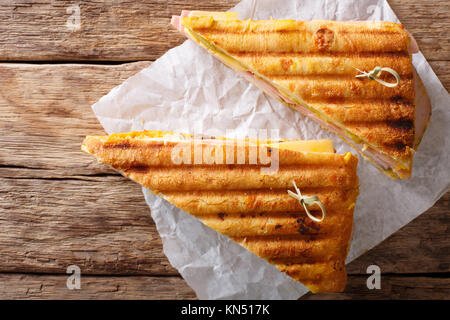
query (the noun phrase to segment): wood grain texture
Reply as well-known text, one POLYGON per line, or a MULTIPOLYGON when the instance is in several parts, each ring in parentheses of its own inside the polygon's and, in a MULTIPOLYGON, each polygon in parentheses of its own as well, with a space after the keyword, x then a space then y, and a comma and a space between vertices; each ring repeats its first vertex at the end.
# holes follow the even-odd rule
POLYGON ((114 87, 120 84, 126 79, 150 64, 149 61, 115 66, 87 65, 69 65, 0 64, 0 71, 0 144, 7 147, 8 151, 0 154, 0 166, 25 167, 39 169, 35 172, 38 176, 42 176, 40 170, 49 170, 50 177, 61 177, 73 175, 83 175, 104 172, 112 172, 96 166, 90 157, 79 151, 81 143, 85 135, 102 135, 104 131, 92 111, 90 106, 114 87))
POLYGON ((343 293, 317 294, 316 295, 309 293, 300 299, 309 300, 341 300, 348 299, 355 300, 369 299, 373 300, 380 299, 394 300, 397 299, 420 300, 438 300, 436 299, 446 300, 450 299, 450 277, 437 278, 416 276, 407 276, 405 277, 393 275, 381 275, 381 289, 368 290, 366 282, 368 276, 350 276, 347 283, 347 286, 343 293))
MULTIPOLYGON (((9 3, 3 3, 0 7, 0 60, 30 61, 57 60, 77 61, 81 60, 120 61, 154 60, 171 48, 182 43, 186 39, 169 26, 171 15, 179 14, 182 9, 193 9, 222 11, 231 9, 239 0, 198 0, 194 1, 160 0, 140 1, 116 0, 105 2, 101 0, 80 2, 80 30, 72 31, 66 25, 74 11, 66 11, 76 3, 68 0, 17 0, 9 3)), ((389 2, 401 21, 414 36, 424 54, 428 60, 450 60, 450 42, 447 35, 450 31, 450 3, 445 0, 420 1, 410 0, 390 0, 389 2)))
POLYGON ((450 240, 449 236, 450 228, 450 192, 447 192, 434 206, 382 242, 378 245, 349 264, 347 268, 348 274, 366 274, 367 267, 374 264, 379 266, 382 273, 399 274, 439 273, 444 274, 450 272, 450 240))
MULTIPOLYGON (((179 274, 170 265, 162 250, 161 242, 138 185, 120 176, 108 175, 65 178, 0 178, 0 237, 1 249, 0 272, 64 273, 68 265, 74 264, 80 266, 84 274, 173 275, 179 274)), ((381 244, 350 264, 348 268, 349 274, 365 274, 368 266, 374 264, 379 265, 383 273, 444 273, 450 271, 450 240, 448 236, 450 221, 450 193, 447 193, 434 207, 403 228, 381 244)))
MULTIPOLYGON (((4 274, 0 274, 0 299, 87 299, 91 300, 100 299, 196 299, 195 293, 180 277, 155 277, 135 276, 121 277, 111 276, 107 277, 91 276, 81 276, 81 290, 70 290, 66 288, 67 275, 4 274)), ((302 299, 312 300, 331 299, 449 299, 450 279, 434 278, 416 276, 412 277, 405 277, 389 275, 381 275, 381 290, 368 290, 366 284, 367 276, 349 276, 346 289, 343 293, 325 294, 307 294, 302 299)))
POLYGON ((52 1, 48 0, 20 0, 0 6, 0 31, 4 34, 0 39, 0 60, 64 60, 75 61, 79 60, 120 61, 154 60, 160 56, 172 47, 180 44, 186 39, 170 26, 170 19, 172 15, 181 13, 181 9, 227 10, 233 6, 236 0, 227 1, 223 0, 202 0, 193 2, 155 0, 145 1, 120 0, 106 1, 91 1, 75 2, 67 0, 52 1), (66 25, 74 13, 70 8, 79 2, 80 18, 80 29, 75 31, 66 25))
POLYGON ((89 300, 102 299, 196 299, 195 294, 182 278, 178 277, 154 277, 138 276, 120 277, 112 276, 108 277, 90 276, 85 276, 81 273, 81 288, 78 290, 69 290, 65 284, 69 275, 45 275, 23 274, 12 274, 4 273, 0 275, 0 299, 85 299, 89 300))
POLYGON ((74 264, 79 266, 85 274, 128 274, 175 275, 179 274, 170 265, 162 250, 162 244, 150 215, 150 211, 143 198, 140 187, 134 183, 130 183, 120 176, 103 176, 78 179, 8 179, 0 178, 0 193, 1 197, 0 208, 0 254, 2 258, 0 262, 0 272, 64 273, 68 265, 74 264))

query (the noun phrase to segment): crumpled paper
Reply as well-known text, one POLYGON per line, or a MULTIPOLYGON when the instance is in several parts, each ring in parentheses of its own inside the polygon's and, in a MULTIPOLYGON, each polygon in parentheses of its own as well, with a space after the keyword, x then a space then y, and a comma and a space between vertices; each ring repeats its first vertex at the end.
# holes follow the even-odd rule
MULTIPOLYGON (((227 130, 244 135, 251 129, 278 129, 282 138, 321 139, 326 138, 333 139, 337 152, 355 151, 339 139, 321 128, 315 123, 265 95, 258 89, 237 75, 192 42, 187 41, 180 46, 170 50, 150 66, 127 80, 93 105, 93 109, 99 120, 108 133, 155 129, 223 136, 227 130)), ((358 172, 360 179, 360 194, 355 210, 355 224, 353 240, 347 263, 376 245, 429 208, 449 189, 450 173, 449 145, 450 127, 450 100, 448 94, 421 53, 413 55, 413 63, 423 81, 432 101, 433 113, 430 124, 415 158, 412 179, 392 181, 360 157, 358 172)), ((296 299, 308 291, 304 286, 293 281, 274 267, 224 236, 205 226, 198 220, 144 189, 145 198, 151 209, 151 214, 163 241, 164 251, 171 263, 194 290, 200 299, 296 299)), ((301 0, 297 1, 263 0, 244 0, 231 10, 239 12, 241 18, 267 19, 271 17, 302 20, 320 19, 341 20, 381 20, 399 22, 386 0, 301 0)))

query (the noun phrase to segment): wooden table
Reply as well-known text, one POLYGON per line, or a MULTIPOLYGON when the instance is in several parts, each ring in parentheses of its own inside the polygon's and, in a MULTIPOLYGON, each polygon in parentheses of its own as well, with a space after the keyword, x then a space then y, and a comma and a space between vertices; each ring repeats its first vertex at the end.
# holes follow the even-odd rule
MULTIPOLYGON (((71 8, 73 1, 22 0, 3 2, 0 6, 0 140, 2 148, 0 157, 0 299, 71 299, 75 298, 92 299, 188 299, 195 298, 194 293, 168 261, 162 250, 162 244, 138 186, 80 152, 80 143, 85 135, 95 135, 105 133, 89 107, 111 89, 155 60, 170 48, 182 43, 185 39, 169 27, 169 17, 183 9, 227 10, 235 4, 237 0, 137 1, 128 0, 100 1, 81 1, 81 30, 70 31, 66 23, 77 9, 71 8), (82 270, 81 290, 68 290, 66 268, 70 265, 78 265, 82 270)), ((372 250, 349 265, 349 280, 345 292, 340 294, 306 295, 306 299, 450 298, 449 209, 450 193, 446 193, 436 205, 372 250), (382 290, 368 290, 366 286, 366 267, 372 264, 380 265, 382 273, 382 290)), ((447 90, 450 86, 450 2, 435 0, 390 0, 391 5, 408 30, 415 36, 421 49, 447 90)))

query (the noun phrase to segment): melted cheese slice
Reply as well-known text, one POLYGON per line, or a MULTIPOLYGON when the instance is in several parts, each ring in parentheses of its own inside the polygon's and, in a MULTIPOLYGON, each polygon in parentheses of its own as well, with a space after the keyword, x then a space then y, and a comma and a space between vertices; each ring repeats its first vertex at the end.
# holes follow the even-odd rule
MULTIPOLYGON (((328 153, 335 153, 332 140, 327 139, 319 140, 281 140, 281 142, 272 142, 267 140, 247 139, 233 139, 222 137, 215 137, 212 139, 223 140, 235 140, 239 143, 243 143, 247 142, 258 145, 258 144, 280 149, 289 150, 296 152, 305 152, 328 153)), ((190 134, 185 134, 168 131, 150 130, 152 131, 134 132, 130 132, 125 135, 131 139, 148 140, 160 140, 181 141, 191 140, 194 136, 190 134)), ((108 137, 105 137, 105 139, 113 140, 117 138, 123 139, 123 134, 113 134, 108 137)), ((206 141, 210 139, 205 139, 202 141, 206 141)), ((213 143, 215 140, 211 140, 213 143)))
POLYGON ((198 17, 210 17, 214 19, 215 20, 237 20, 238 18, 238 13, 236 12, 219 12, 201 11, 196 10, 188 12, 188 16, 191 17, 195 16, 198 17))
POLYGON ((297 152, 308 152, 331 153, 335 153, 332 140, 296 140, 294 141, 287 141, 275 144, 271 144, 272 147, 275 147, 280 149, 289 150, 297 152))

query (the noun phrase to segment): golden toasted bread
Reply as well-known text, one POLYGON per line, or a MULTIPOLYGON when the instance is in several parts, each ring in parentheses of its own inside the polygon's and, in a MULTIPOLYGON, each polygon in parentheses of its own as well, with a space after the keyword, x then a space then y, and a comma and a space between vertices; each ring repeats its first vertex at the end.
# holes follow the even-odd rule
MULTIPOLYGON (((265 259, 296 280, 301 282, 314 292, 334 292, 343 290, 346 282, 345 261, 350 244, 353 221, 353 212, 359 189, 356 170, 358 159, 351 154, 335 154, 331 141, 293 141, 237 140, 214 137, 199 139, 189 135, 178 135, 157 131, 148 131, 102 136, 89 136, 84 141, 81 149, 95 156, 98 161, 109 165, 127 177, 146 187, 184 211, 196 217, 209 227, 229 237, 260 257, 265 259), (297 185, 304 197, 316 196, 326 210, 326 216, 322 222, 313 221, 298 200, 288 194, 287 190, 294 191, 293 181, 297 185), (275 170, 264 172, 271 164, 263 160, 267 156, 278 165, 275 170), (205 155, 211 156, 214 161, 209 161, 205 155), (203 150, 199 159, 197 150, 203 150), (178 161, 181 153, 184 162, 178 161), (258 158, 252 157, 254 149, 258 158)), ((315 203, 306 207, 313 217, 320 217, 322 213, 319 204, 315 203)))
MULTIPOLYGON (((354 22, 274 20, 237 20, 237 14, 220 15, 216 18, 213 12, 184 11, 181 17, 174 17, 171 23, 187 36, 205 48, 216 57, 266 92, 298 111, 318 122, 325 128, 344 139, 385 173, 394 178, 410 178, 413 157, 430 118, 431 106, 425 90, 412 65, 412 59, 409 51, 410 37, 401 24, 386 22, 358 21, 354 22), (390 68, 397 72, 400 81, 396 87, 387 87, 368 77, 355 77, 362 71, 369 72, 378 66, 390 68), (421 112, 416 110, 417 104, 421 108, 421 112)), ((382 72, 377 79, 394 83, 396 79, 390 73, 382 72)))

